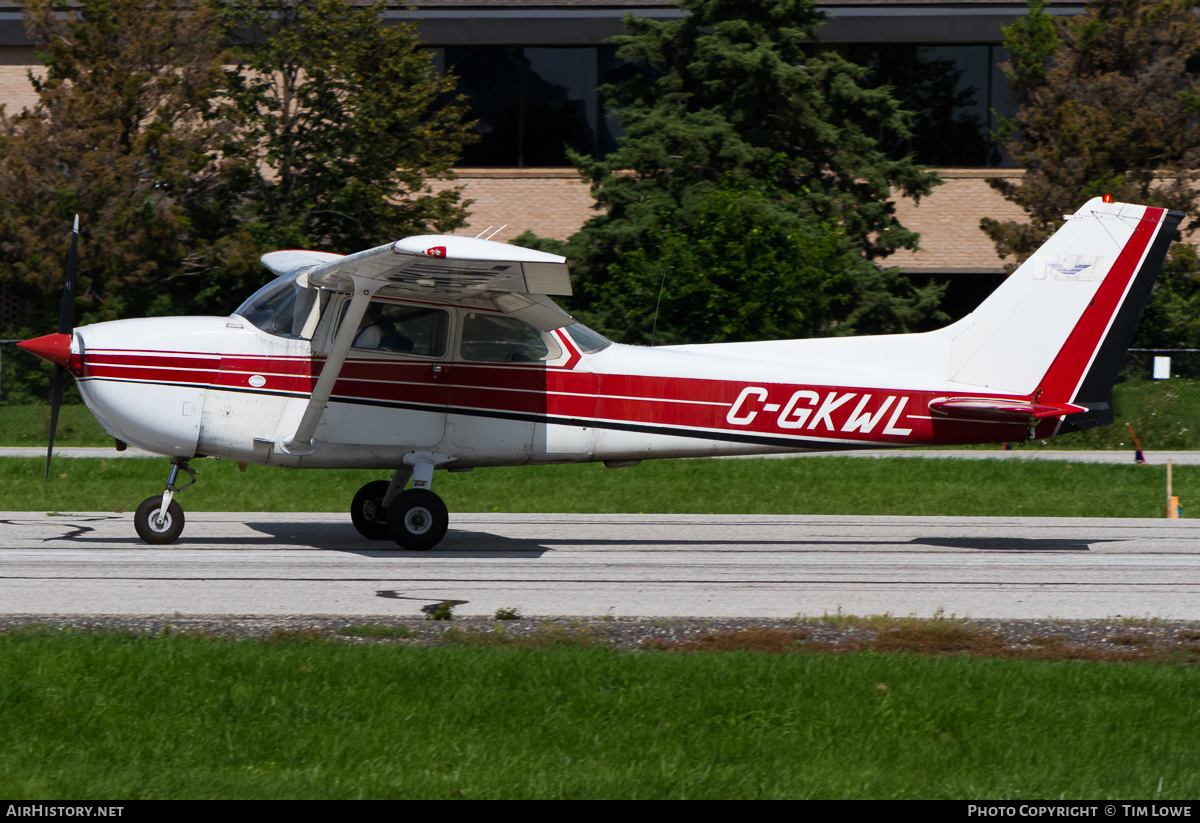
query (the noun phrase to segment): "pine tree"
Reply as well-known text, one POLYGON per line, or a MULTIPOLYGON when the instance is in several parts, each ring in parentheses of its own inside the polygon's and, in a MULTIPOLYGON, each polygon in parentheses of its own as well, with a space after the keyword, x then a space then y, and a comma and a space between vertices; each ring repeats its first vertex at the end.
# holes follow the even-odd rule
POLYGON ((566 245, 577 280, 572 307, 581 317, 631 343, 649 340, 660 282, 662 290, 658 341, 701 342, 768 336, 795 337, 829 333, 910 331, 937 319, 937 287, 918 288, 898 271, 875 263, 897 249, 915 249, 918 236, 898 222, 891 197, 898 193, 918 199, 940 181, 910 160, 888 157, 880 145, 908 135, 908 117, 888 90, 862 87, 865 70, 814 44, 822 17, 813 0, 681 0, 687 17, 663 22, 633 17, 625 21, 633 33, 616 39, 620 57, 643 68, 627 81, 601 89, 625 131, 614 153, 598 160, 574 154, 573 160, 591 186, 599 211, 566 245), (699 267, 715 265, 724 270, 715 279, 699 267))
POLYGON ((295 244, 346 252, 426 231, 448 231, 465 223, 464 205, 456 188, 431 193, 429 177, 448 177, 464 146, 475 139, 464 105, 452 97, 456 79, 438 74, 431 55, 418 41, 415 23, 383 24, 380 5, 361 6, 342 0, 246 0, 227 7, 226 30, 239 42, 239 64, 229 73, 230 95, 242 118, 242 144, 257 170, 244 215, 267 246, 295 244))
MULTIPOLYGON (((1046 13, 1044 0, 1031 0, 1026 16, 1004 31, 1011 58, 1003 67, 1019 107, 1016 117, 1003 121, 998 136, 1026 172, 1020 182, 996 179, 988 183, 1030 215, 1026 224, 983 219, 981 226, 1013 269, 1060 226, 1062 218, 1096 195, 1111 194, 1116 200, 1193 212, 1200 189, 1200 87, 1189 63, 1200 50, 1200 22, 1194 0, 1092 0, 1081 15, 1061 20, 1046 13)), ((1194 245, 1176 243, 1172 248, 1134 343, 1137 346, 1200 346, 1200 275, 1194 245)), ((1182 236, 1189 236, 1198 225, 1195 221, 1185 224, 1182 236)))
POLYGON ((84 0, 67 12, 50 0, 28 0, 22 4, 26 28, 43 55, 45 74, 29 73, 39 99, 34 108, 0 118, 0 286, 30 299, 26 328, 50 328, 57 313, 72 217, 81 215, 81 238, 78 297, 80 322, 171 311, 207 286, 194 274, 209 273, 216 241, 227 232, 229 206, 220 199, 228 169, 221 150, 230 130, 215 115, 213 100, 224 79, 220 41, 212 35, 218 19, 214 7, 200 2, 183 16, 173 0, 84 0))

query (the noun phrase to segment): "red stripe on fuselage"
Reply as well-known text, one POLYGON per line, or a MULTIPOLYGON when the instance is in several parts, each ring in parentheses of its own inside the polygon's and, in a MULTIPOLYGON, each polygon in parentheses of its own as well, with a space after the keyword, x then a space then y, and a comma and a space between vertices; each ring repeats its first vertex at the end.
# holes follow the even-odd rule
MULTIPOLYGON (((535 364, 488 364, 412 359, 363 357, 348 359, 333 391, 335 401, 447 409, 455 413, 516 416, 620 427, 624 424, 703 436, 707 432, 758 438, 892 445, 950 444, 1024 439, 1024 425, 936 418, 928 412, 928 402, 945 392, 787 384, 762 381, 600 374, 535 364)), ((302 396, 310 391, 324 364, 324 359, 241 356, 183 357, 167 352, 105 353, 94 356, 85 352, 85 376, 112 380, 209 385, 215 389, 284 393, 302 396), (261 387, 250 387, 247 382, 252 375, 266 379, 261 387)), ((1038 436, 1048 436, 1056 421, 1038 423, 1038 436)))

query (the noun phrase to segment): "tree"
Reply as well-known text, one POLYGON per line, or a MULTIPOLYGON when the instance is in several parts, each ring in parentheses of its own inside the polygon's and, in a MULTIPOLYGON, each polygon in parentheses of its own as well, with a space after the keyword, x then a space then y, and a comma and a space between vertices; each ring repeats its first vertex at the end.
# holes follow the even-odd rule
POLYGON ((687 17, 664 22, 632 17, 625 19, 633 34, 616 38, 619 56, 643 67, 627 81, 601 89, 625 131, 614 153, 601 159, 572 155, 602 211, 568 241, 577 283, 572 309, 604 329, 619 329, 628 343, 648 340, 651 330, 628 321, 651 314, 629 302, 652 280, 645 302, 663 281, 662 312, 697 320, 670 326, 675 340, 697 342, 768 333, 781 336, 913 329, 929 319, 939 290, 917 287, 894 269, 882 269, 874 263, 899 248, 916 249, 917 237, 894 216, 893 191, 918 199, 940 181, 907 158, 889 158, 881 148, 882 142, 907 136, 909 118, 887 89, 867 89, 858 84, 867 72, 833 53, 814 48, 815 32, 823 17, 811 0, 681 0, 687 17), (748 307, 772 305, 771 291, 755 291, 775 282, 801 290, 757 329, 751 316, 729 321, 748 307), (705 305, 703 323, 694 304, 713 283, 697 268, 702 265, 721 265, 720 288, 705 305), (811 295, 812 311, 798 309, 811 295), (831 266, 823 281, 817 272, 831 266))
MULTIPOLYGON (((1090 0, 1083 14, 1061 20, 1045 13, 1045 0, 1031 0, 1026 16, 1004 31, 1011 60, 1002 66, 1019 107, 1015 117, 1003 120, 997 136, 1027 172, 1019 182, 994 178, 988 182, 1007 199, 1021 206, 1030 217, 1026 224, 985 219, 980 223, 1002 256, 1014 258, 1010 270, 1034 252, 1060 225, 1062 215, 1072 213, 1089 198, 1109 193, 1117 200, 1191 212, 1196 204, 1200 174, 1200 85, 1191 71, 1190 61, 1200 50, 1200 22, 1193 0, 1090 0)), ((1200 346, 1200 277, 1194 246, 1178 243, 1173 246, 1134 342, 1136 346, 1200 346)), ((1196 222, 1184 225, 1183 237, 1194 232, 1196 222)))
POLYGON ((255 160, 250 199, 243 213, 266 245, 294 244, 350 252, 415 233, 452 230, 466 221, 458 189, 432 193, 427 178, 448 176, 464 145, 475 139, 462 102, 452 98, 456 79, 438 74, 431 54, 420 46, 414 23, 383 25, 380 5, 360 7, 343 0, 248 0, 228 6, 225 30, 242 45, 237 49, 239 64, 229 72, 229 96, 240 113, 242 148, 255 160))
POLYGON ((50 0, 28 0, 22 5, 27 31, 42 51, 45 75, 29 74, 40 100, 32 110, 0 115, 0 285, 31 300, 28 325, 48 327, 57 310, 73 214, 82 217, 78 298, 83 322, 147 313, 163 313, 199 290, 199 280, 184 275, 209 268, 215 241, 227 228, 229 210, 221 198, 228 168, 221 151, 229 131, 215 116, 214 98, 223 80, 221 47, 211 34, 217 19, 215 8, 200 2, 183 16, 173 0, 84 0, 67 12, 50 0))

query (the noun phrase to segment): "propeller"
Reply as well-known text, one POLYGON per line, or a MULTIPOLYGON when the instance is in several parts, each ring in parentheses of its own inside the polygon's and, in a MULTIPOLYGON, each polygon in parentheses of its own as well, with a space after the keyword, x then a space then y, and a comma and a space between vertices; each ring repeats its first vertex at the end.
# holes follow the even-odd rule
POLYGON ((48 480, 54 441, 67 368, 70 362, 70 350, 74 319, 75 289, 78 251, 79 219, 76 214, 73 227, 57 333, 18 343, 18 346, 54 364, 51 398, 51 411, 46 465, 44 481, 48 480))

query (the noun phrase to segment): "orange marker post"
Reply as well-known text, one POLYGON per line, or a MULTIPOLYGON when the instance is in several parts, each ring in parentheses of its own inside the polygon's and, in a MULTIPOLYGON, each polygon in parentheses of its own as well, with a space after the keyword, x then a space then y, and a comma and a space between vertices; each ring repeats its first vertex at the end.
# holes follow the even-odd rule
POLYGON ((1139 442, 1130 424, 1127 421, 1126 425, 1135 444, 1136 449, 1135 456, 1135 463, 1141 465, 1147 464, 1146 463, 1143 452, 1139 442))

